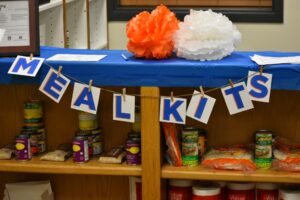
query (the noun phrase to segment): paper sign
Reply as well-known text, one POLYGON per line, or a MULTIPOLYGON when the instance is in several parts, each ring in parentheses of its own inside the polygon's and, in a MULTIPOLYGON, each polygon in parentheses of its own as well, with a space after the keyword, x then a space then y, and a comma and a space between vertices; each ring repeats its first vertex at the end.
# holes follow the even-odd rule
POLYGON ((222 93, 226 103, 228 109, 230 114, 231 115, 244 111, 254 108, 254 107, 251 100, 247 90, 246 86, 244 82, 239 82, 241 83, 234 84, 233 87, 229 86, 221 89, 222 93))
POLYGON ((247 89, 249 93, 250 97, 251 100, 255 101, 264 102, 268 103, 270 99, 271 86, 272 80, 272 74, 264 73, 261 75, 258 73, 254 71, 249 71, 248 74, 247 89))
POLYGON ((39 89, 39 90, 57 103, 59 103, 70 82, 70 81, 68 78, 61 74, 58 77, 58 73, 55 70, 51 69, 50 69, 47 75, 43 81, 39 89))
POLYGON ((187 110, 187 116, 189 116, 191 118, 201 122, 207 124, 208 121, 213 109, 216 99, 206 95, 202 96, 199 92, 195 90, 194 92, 187 110))
POLYGON ((84 84, 76 83, 75 81, 73 93, 72 100, 71 108, 74 109, 86 112, 93 114, 96 114, 100 95, 100 88, 95 87, 91 87, 91 91, 89 91, 89 86, 84 84))
POLYGON ((186 112, 186 99, 182 98, 173 98, 173 102, 170 97, 161 97, 160 106, 160 121, 163 122, 168 122, 181 124, 185 124, 186 112))
POLYGON ((30 60, 30 57, 21 56, 17 56, 13 63, 8 72, 8 74, 11 74, 25 76, 35 77, 43 63, 45 59, 44 58, 40 58, 34 57, 30 60))
POLYGON ((135 98, 134 96, 126 95, 124 100, 123 95, 119 94, 114 94, 113 99, 113 120, 129 122, 134 122, 135 120, 135 98))
POLYGON ((57 54, 47 59, 49 61, 78 61, 89 62, 93 62, 98 61, 107 56, 105 55, 92 55, 86 54, 88 55, 80 54, 57 54))
POLYGON ((281 57, 272 57, 256 55, 255 53, 255 55, 250 58, 259 65, 268 65, 275 64, 296 63, 300 63, 300 56, 281 57))
POLYGON ((0 44, 2 40, 5 33, 5 29, 1 29, 0 27, 0 44))

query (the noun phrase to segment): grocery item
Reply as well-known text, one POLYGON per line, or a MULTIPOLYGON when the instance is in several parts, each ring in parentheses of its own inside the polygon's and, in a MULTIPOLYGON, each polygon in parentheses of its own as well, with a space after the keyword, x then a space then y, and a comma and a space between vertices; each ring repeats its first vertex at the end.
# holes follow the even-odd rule
POLYGON ((130 190, 129 194, 130 196, 129 200, 142 200, 142 182, 140 177, 129 177, 129 186, 130 190))
POLYGON ((104 153, 104 154, 100 156, 98 161, 102 163, 122 163, 123 160, 126 155, 126 153, 123 146, 120 145, 120 146, 115 147, 110 150, 109 151, 104 153))
POLYGON ((96 129, 98 128, 97 115, 84 112, 80 111, 79 114, 79 129, 82 130, 91 130, 96 129))
POLYGON ((286 171, 296 171, 294 172, 300 171, 300 145, 288 140, 284 138, 277 137, 275 140, 274 161, 273 159, 272 166, 275 168, 279 170, 286 171))
POLYGON ((76 136, 73 140, 73 146, 72 144, 73 154, 73 159, 75 163, 84 163, 88 161, 89 159, 88 145, 88 141, 87 137, 83 136, 76 136))
POLYGON ((198 140, 198 146, 199 154, 198 152, 199 156, 199 160, 202 160, 205 152, 206 150, 206 131, 203 129, 198 129, 198 135, 199 133, 198 140))
POLYGON ((19 160, 23 161, 30 160, 31 158, 31 153, 30 140, 28 136, 29 135, 20 134, 16 136, 15 143, 15 151, 16 159, 19 160))
POLYGON ((272 164, 272 148, 273 138, 273 134, 271 131, 267 130, 260 130, 255 133, 255 163, 258 169, 259 168, 270 168, 272 164))
POLYGON ((278 185, 270 183, 257 183, 256 186, 256 200, 278 200, 278 185))
POLYGON ((239 200, 255 200, 255 185, 252 183, 228 183, 228 194, 227 199, 230 200, 234 200, 238 199, 239 200))
POLYGON ((72 156, 72 149, 71 144, 62 144, 58 146, 56 150, 52 151, 49 152, 42 156, 41 157, 40 159, 42 160, 49 161, 58 161, 62 162, 66 160, 67 159, 72 156))
POLYGON ((168 148, 166 153, 167 155, 167 159, 169 162, 171 164, 175 166, 182 166, 182 162, 181 153, 178 140, 178 132, 175 124, 171 123, 162 123, 162 125, 166 142, 166 144, 168 148))
POLYGON ((182 149, 182 161, 184 166, 197 166, 199 163, 199 159, 198 140, 198 129, 193 127, 185 127, 182 131, 181 147, 182 149))
POLYGON ((300 198, 300 190, 299 186, 295 186, 291 185, 292 186, 286 186, 280 189, 279 192, 279 200, 299 200, 300 198))
POLYGON ((192 197, 192 191, 193 181, 189 180, 183 180, 171 179, 170 181, 169 179, 168 194, 168 200, 190 200, 192 197))
POLYGON ((220 187, 221 191, 220 196, 220 200, 224 200, 223 199, 225 200, 227 196, 227 183, 225 182, 217 182, 217 183, 220 187))
POLYGON ((194 186, 192 189, 193 194, 192 199, 193 200, 220 200, 220 196, 221 190, 219 186, 217 185, 200 185, 198 186, 194 186))
POLYGON ((126 156, 127 164, 132 165, 137 165, 141 164, 141 137, 140 133, 134 132, 130 132, 127 139, 125 148, 126 152, 126 156))
POLYGON ((41 101, 37 100, 29 100, 31 101, 26 101, 24 104, 24 113, 25 123, 36 123, 41 122, 43 118, 43 114, 42 105, 41 101))
POLYGON ((227 148, 229 147, 225 147, 223 148, 214 148, 208 151, 204 156, 204 160, 202 161, 202 165, 208 167, 219 169, 239 170, 241 171, 250 172, 255 171, 256 167, 253 161, 253 157, 252 152, 243 147, 235 147, 227 148))
POLYGON ((7 146, 0 149, 0 160, 6 160, 11 159, 12 155, 13 157, 14 152, 14 148, 12 147, 10 146, 12 145, 7 145, 7 146))

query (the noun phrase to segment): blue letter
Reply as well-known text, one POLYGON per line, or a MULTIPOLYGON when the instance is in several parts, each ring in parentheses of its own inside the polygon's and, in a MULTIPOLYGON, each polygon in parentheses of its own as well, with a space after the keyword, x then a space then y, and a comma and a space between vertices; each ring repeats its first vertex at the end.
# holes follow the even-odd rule
POLYGON ((237 105, 238 109, 240 109, 244 107, 244 105, 241 98, 239 94, 239 92, 244 90, 244 87, 242 85, 238 85, 240 86, 233 87, 226 90, 225 89, 225 94, 228 95, 232 94, 237 105))
POLYGON ((164 111, 163 115, 164 113, 163 119, 166 120, 170 120, 170 116, 173 115, 173 117, 174 117, 176 121, 181 122, 183 122, 183 120, 180 116, 177 110, 177 108, 185 101, 177 100, 171 107, 171 100, 167 99, 164 99, 164 111))
POLYGON ((120 118, 129 119, 131 118, 130 113, 122 113, 122 97, 120 96, 116 96, 116 117, 120 118))
POLYGON ((49 78, 43 89, 45 92, 54 98, 57 99, 59 98, 60 94, 58 93, 54 90, 52 89, 54 88, 58 91, 60 92, 63 88, 58 84, 57 84, 56 80, 57 81, 63 85, 66 85, 67 83, 68 82, 64 79, 60 77, 62 76, 57 77, 57 74, 53 73, 52 73, 49 78))
POLYGON ((94 110, 95 112, 96 108, 95 110, 95 105, 93 99, 92 92, 89 92, 87 87, 85 87, 82 91, 80 95, 78 96, 76 101, 75 101, 74 105, 79 107, 81 104, 85 104, 88 105, 90 110, 94 110))
POLYGON ((199 102, 198 107, 194 116, 199 119, 201 118, 205 107, 207 103, 208 99, 204 97, 202 97, 199 102))
POLYGON ((34 74, 34 72, 36 68, 40 62, 40 60, 33 60, 28 62, 30 63, 27 63, 26 58, 19 58, 18 62, 17 62, 12 71, 12 72, 16 73, 21 69, 19 68, 23 68, 23 70, 28 69, 26 68, 30 68, 28 72, 30 74, 34 74))
POLYGON ((259 98, 263 98, 267 96, 268 92, 268 88, 264 85, 259 83, 259 81, 263 81, 261 82, 266 83, 268 80, 268 78, 264 76, 260 75, 258 75, 254 76, 251 80, 251 85, 255 88, 261 91, 259 92, 257 92, 253 90, 250 91, 249 94, 254 97, 259 98))

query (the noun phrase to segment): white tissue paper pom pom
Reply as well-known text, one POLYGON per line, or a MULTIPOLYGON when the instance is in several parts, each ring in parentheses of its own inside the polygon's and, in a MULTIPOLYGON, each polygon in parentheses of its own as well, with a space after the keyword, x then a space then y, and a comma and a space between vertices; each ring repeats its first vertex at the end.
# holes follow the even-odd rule
POLYGON ((206 11, 201 11, 191 10, 189 15, 185 16, 184 21, 179 24, 179 30, 175 33, 173 38, 175 47, 175 50, 178 57, 182 57, 191 60, 199 60, 203 61, 208 60, 218 60, 222 58, 231 54, 235 50, 235 46, 239 43, 241 39, 241 35, 234 24, 225 16, 219 13, 216 13, 210 10, 206 11))

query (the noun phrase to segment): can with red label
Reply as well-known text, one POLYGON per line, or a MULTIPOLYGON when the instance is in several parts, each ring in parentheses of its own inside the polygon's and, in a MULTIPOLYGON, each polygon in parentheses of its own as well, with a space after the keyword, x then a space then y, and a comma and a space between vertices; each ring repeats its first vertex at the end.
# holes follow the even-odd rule
POLYGON ((256 186, 256 200, 278 200, 278 186, 276 184, 266 183, 257 183, 256 186))
POLYGON ((201 185, 199 186, 194 186, 192 189, 193 194, 192 199, 193 200, 221 200, 220 198, 221 190, 219 186, 220 185, 205 185, 201 186, 201 185))
POLYGON ((130 194, 129 192, 130 198, 128 199, 133 200, 142 200, 142 185, 141 178, 139 177, 129 177, 129 182, 130 194))
POLYGON ((221 191, 220 198, 222 200, 224 199, 225 200, 227 196, 227 183, 225 182, 217 182, 220 187, 221 191))
POLYGON ((227 200, 255 200, 255 185, 252 183, 229 183, 228 186, 228 196, 227 200))
POLYGON ((168 196, 168 200, 190 200, 192 197, 192 189, 193 181, 189 180, 179 180, 171 179, 170 181, 169 179, 168 196))

